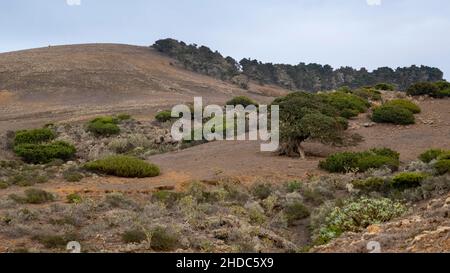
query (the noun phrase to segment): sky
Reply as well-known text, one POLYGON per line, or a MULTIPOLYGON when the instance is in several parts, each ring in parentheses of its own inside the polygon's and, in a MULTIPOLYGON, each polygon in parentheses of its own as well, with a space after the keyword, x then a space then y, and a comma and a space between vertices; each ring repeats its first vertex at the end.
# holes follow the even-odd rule
POLYGON ((121 43, 147 46, 162 38, 172 38, 209 47, 235 59, 250 58, 266 62, 296 64, 300 62, 329 64, 336 68, 343 66, 364 67, 370 70, 383 66, 394 67, 415 65, 426 65, 441 68, 448 80, 450 73, 450 1, 445 0, 219 0, 40 0, 0 0, 0 52, 5 52, 54 45, 88 43, 121 43))

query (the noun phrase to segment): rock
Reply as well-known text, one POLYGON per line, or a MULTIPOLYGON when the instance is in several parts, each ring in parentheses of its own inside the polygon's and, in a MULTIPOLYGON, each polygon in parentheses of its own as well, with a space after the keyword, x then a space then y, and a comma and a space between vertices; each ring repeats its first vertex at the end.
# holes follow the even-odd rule
POLYGON ((375 123, 373 122, 367 122, 369 123, 364 123, 363 126, 367 128, 375 126, 375 123))

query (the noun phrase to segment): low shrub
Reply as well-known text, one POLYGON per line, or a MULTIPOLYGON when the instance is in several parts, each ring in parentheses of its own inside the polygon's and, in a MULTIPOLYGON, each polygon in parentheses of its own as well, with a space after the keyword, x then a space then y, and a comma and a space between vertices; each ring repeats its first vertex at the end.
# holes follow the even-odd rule
POLYGON ((415 118, 413 113, 407 109, 390 105, 382 105, 382 106, 375 108, 372 115, 372 121, 379 123, 389 123, 401 125, 407 125, 415 123, 415 118))
POLYGON ((362 88, 352 91, 353 94, 362 98, 366 100, 369 100, 378 101, 382 100, 382 96, 380 91, 372 89, 373 88, 366 89, 368 88, 362 88))
POLYGON ((13 200, 19 203, 24 204, 24 203, 31 204, 41 204, 54 201, 55 199, 54 195, 43 190, 37 189, 27 189, 25 192, 25 196, 12 195, 8 196, 13 200))
POLYGON ((352 94, 341 92, 334 92, 332 93, 323 94, 322 96, 325 97, 329 104, 333 106, 340 111, 340 114, 342 117, 349 118, 357 116, 359 113, 363 113, 367 111, 368 107, 370 107, 370 103, 366 100, 358 96, 352 94))
POLYGON ((75 194, 70 194, 66 196, 67 202, 71 204, 78 204, 82 202, 82 198, 79 194, 73 193, 75 194))
POLYGON ((434 168, 439 175, 443 175, 449 173, 450 173, 450 159, 442 159, 435 163, 434 168))
POLYGON ((391 84, 385 83, 380 83, 374 86, 374 88, 378 90, 389 91, 393 91, 395 90, 395 86, 391 84))
POLYGON ((427 174, 416 172, 403 172, 405 173, 400 173, 393 177, 392 184, 391 184, 394 189, 403 190, 410 188, 420 187, 421 183, 429 176, 427 174))
POLYGON ((286 187, 288 192, 291 193, 298 191, 303 188, 301 187, 303 186, 301 182, 297 181, 290 181, 286 183, 286 187))
POLYGON ((157 121, 163 123, 172 120, 172 115, 171 111, 167 110, 166 111, 162 111, 158 113, 155 117, 155 118, 157 121))
POLYGON ((7 182, 0 180, 0 189, 5 189, 9 187, 10 186, 7 182))
POLYGON ((14 146, 20 145, 23 144, 38 144, 46 142, 48 142, 55 139, 56 135, 52 130, 44 128, 45 129, 39 129, 20 131, 15 134, 14 141, 14 146))
POLYGON ((28 163, 37 164, 45 164, 50 162, 56 159, 60 159, 66 161, 70 159, 74 156, 76 152, 76 148, 72 145, 66 142, 60 141, 46 144, 23 144, 17 145, 14 149, 15 153, 28 163))
POLYGON ((117 115, 117 119, 120 121, 130 120, 132 118, 131 115, 124 113, 119 114, 117 115))
POLYGON ((360 190, 365 193, 376 192, 384 192, 387 188, 387 184, 385 180, 385 179, 377 177, 373 177, 363 180, 358 180, 352 181, 353 186, 357 189, 360 190))
POLYGON ((84 176, 82 173, 75 169, 69 169, 63 172, 63 178, 68 182, 77 182, 81 181, 84 177, 84 176))
POLYGON ((411 85, 407 90, 407 94, 411 96, 430 95, 431 95, 439 91, 439 89, 434 83, 428 82, 422 82, 411 85))
POLYGON ((66 233, 68 234, 60 235, 46 234, 34 236, 33 239, 44 245, 44 247, 51 249, 61 249, 66 247, 69 242, 74 241, 78 241, 81 239, 76 234, 66 233))
POLYGON ((115 135, 120 133, 120 129, 117 124, 119 122, 117 118, 113 117, 99 117, 90 121, 87 126, 87 131, 92 133, 97 136, 108 136, 115 135))
POLYGON ((122 235, 121 237, 123 242, 127 244, 136 243, 140 243, 146 240, 147 238, 147 237, 146 233, 141 230, 137 229, 130 229, 132 230, 125 231, 122 235))
POLYGON ((259 105, 256 102, 249 98, 245 96, 237 96, 227 102, 226 105, 230 105, 235 106, 241 105, 245 107, 252 105, 257 106, 259 105))
POLYGON ((439 156, 443 154, 444 151, 440 149, 430 149, 420 155, 419 158, 422 162, 426 163, 430 163, 431 161, 436 160, 439 156))
POLYGON ((431 96, 435 98, 443 98, 450 97, 450 88, 443 90, 439 90, 433 93, 431 96))
POLYGON ((153 250, 158 251, 170 251, 176 249, 176 248, 179 244, 179 236, 175 233, 171 231, 168 228, 158 227, 154 229, 153 229, 151 233, 151 240, 150 245, 153 250))
POLYGON ((343 173, 353 171, 364 172, 370 169, 374 168, 374 169, 386 166, 392 170, 396 170, 399 165, 399 155, 398 153, 387 148, 381 149, 373 149, 369 151, 363 152, 346 152, 336 153, 329 156, 326 160, 319 163, 319 167, 330 172, 335 173, 343 173))
POLYGON ((299 202, 294 202, 294 203, 287 205, 284 211, 286 219, 289 225, 293 225, 296 221, 304 219, 310 216, 310 212, 309 210, 303 203, 299 202))
POLYGON ((344 201, 343 207, 336 207, 329 212, 325 217, 323 224, 315 231, 314 240, 316 245, 324 244, 335 238, 339 237, 343 232, 359 232, 373 224, 378 224, 389 221, 401 215, 406 212, 406 208, 403 204, 384 198, 379 199, 362 197, 362 198, 355 200, 350 200, 344 201))
POLYGON ((148 163, 144 161, 133 157, 116 155, 117 156, 110 156, 103 159, 87 163, 84 166, 87 170, 100 172, 101 173, 121 177, 139 178, 150 177, 154 177, 159 175, 160 171, 159 167, 153 164, 148 163))
POLYGON ((259 199, 263 200, 267 198, 271 195, 272 191, 272 185, 268 183, 262 183, 258 184, 257 183, 254 187, 253 185, 252 192, 253 196, 254 196, 259 199))
POLYGON ((154 193, 153 193, 151 198, 152 202, 159 202, 164 204, 169 207, 173 207, 176 203, 182 196, 182 194, 180 193, 164 190, 161 190, 154 193))
POLYGON ((409 100, 403 99, 397 99, 389 101, 384 105, 389 106, 390 106, 403 108, 408 110, 415 114, 417 114, 421 112, 421 111, 420 107, 416 104, 409 100))

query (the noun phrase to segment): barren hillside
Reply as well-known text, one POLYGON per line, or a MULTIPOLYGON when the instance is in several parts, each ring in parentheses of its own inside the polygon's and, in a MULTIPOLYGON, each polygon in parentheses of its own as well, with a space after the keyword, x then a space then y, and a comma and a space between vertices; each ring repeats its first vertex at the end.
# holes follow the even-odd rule
POLYGON ((268 97, 286 93, 283 89, 267 86, 251 85, 248 91, 240 89, 236 86, 205 76, 189 72, 176 65, 172 59, 163 56, 147 47, 111 44, 90 44, 86 45, 58 46, 0 54, 0 131, 19 128, 57 120, 66 120, 101 113, 126 111, 135 114, 151 114, 165 107, 184 102, 191 102, 194 96, 203 96, 206 101, 218 103, 222 103, 233 96, 245 93, 261 102, 270 101, 268 97))

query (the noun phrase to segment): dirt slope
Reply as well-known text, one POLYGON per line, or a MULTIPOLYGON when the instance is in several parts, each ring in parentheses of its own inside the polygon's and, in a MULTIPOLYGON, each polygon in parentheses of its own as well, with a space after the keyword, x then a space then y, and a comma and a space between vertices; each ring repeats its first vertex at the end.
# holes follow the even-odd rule
POLYGON ((194 96, 202 96, 209 103, 223 103, 232 96, 246 94, 261 102, 271 101, 269 97, 286 93, 286 90, 268 86, 251 85, 250 90, 243 90, 234 85, 212 78, 187 71, 173 64, 173 60, 163 56, 148 47, 112 44, 88 44, 86 45, 58 46, 0 54, 0 131, 36 125, 47 121, 77 119, 100 113, 125 111, 146 116, 166 107, 183 102, 192 102, 194 96))

